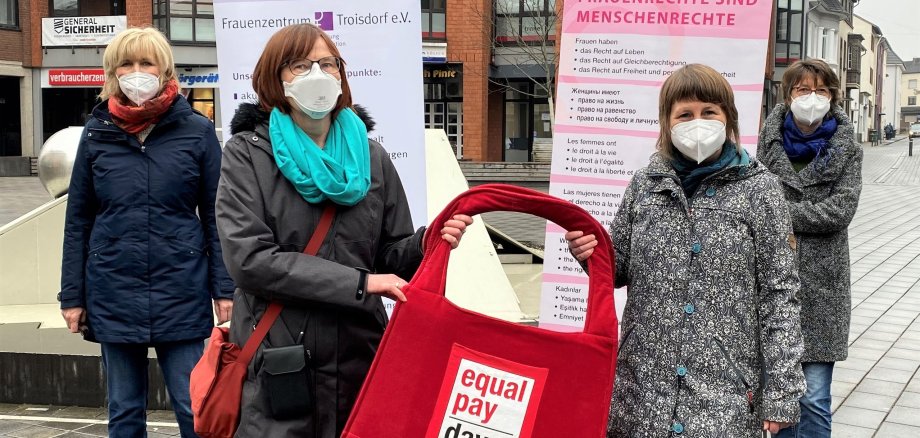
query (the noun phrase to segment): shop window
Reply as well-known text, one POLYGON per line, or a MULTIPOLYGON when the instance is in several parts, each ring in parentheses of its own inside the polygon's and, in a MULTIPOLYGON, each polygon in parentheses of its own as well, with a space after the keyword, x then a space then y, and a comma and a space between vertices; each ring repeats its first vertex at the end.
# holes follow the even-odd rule
POLYGON ((788 65, 802 58, 803 20, 803 0, 777 0, 776 42, 775 61, 777 65, 788 65))
POLYGON ((125 0, 50 0, 49 9, 52 17, 102 16, 119 15, 125 15, 125 0))
POLYGON ((463 157, 463 119, 462 78, 463 70, 461 65, 441 64, 424 65, 423 77, 424 81, 424 123, 426 129, 443 129, 458 160, 463 157))
POLYGON ((18 0, 0 0, 0 28, 18 28, 18 0))
POLYGON ((548 97, 539 85, 529 81, 511 81, 506 85, 504 94, 505 106, 505 117, 504 130, 505 134, 504 155, 503 159, 507 162, 526 162, 531 160, 532 146, 535 139, 552 137, 551 126, 552 122, 549 111, 548 97))
POLYGON ((192 108, 200 112, 213 122, 215 121, 215 110, 214 88, 187 88, 182 90, 182 91, 192 108))
POLYGON ((422 38, 428 40, 442 40, 446 39, 446 0, 421 0, 422 29, 422 38))
POLYGON ((556 0, 496 0, 495 4, 496 32, 495 41, 504 44, 519 44, 544 43, 555 40, 557 21, 556 10, 556 0))
POLYGON ((214 26, 213 0, 153 0, 153 15, 154 25, 166 34, 172 42, 212 45, 216 41, 214 26))

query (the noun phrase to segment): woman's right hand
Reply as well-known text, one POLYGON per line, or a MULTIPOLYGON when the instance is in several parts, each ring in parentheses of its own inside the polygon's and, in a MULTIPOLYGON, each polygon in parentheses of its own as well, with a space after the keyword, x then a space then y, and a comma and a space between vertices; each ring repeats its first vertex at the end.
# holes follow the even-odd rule
POLYGON ((85 321, 86 314, 83 307, 73 307, 71 308, 66 308, 61 310, 62 315, 71 333, 78 333, 80 324, 85 321))
POLYGON ((568 242, 570 252, 578 261, 583 262, 587 260, 593 253, 594 249, 598 244, 596 236, 592 234, 586 235, 581 231, 570 231, 565 234, 565 238, 568 242))
POLYGON ((369 274, 367 280, 367 291, 368 293, 381 295, 394 300, 405 302, 406 298, 400 288, 407 282, 394 274, 369 274))

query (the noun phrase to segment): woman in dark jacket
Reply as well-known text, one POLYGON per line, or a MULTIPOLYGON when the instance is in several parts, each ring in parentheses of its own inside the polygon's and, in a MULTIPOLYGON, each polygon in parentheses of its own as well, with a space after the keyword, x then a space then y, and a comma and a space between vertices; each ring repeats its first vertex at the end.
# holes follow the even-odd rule
MULTIPOLYGON (((238 437, 340 437, 388 321, 380 296, 406 300, 400 289, 413 274, 421 260, 424 228, 414 231, 402 183, 384 148, 366 136, 373 123, 353 108, 344 63, 333 41, 317 27, 305 24, 286 27, 270 38, 253 72, 253 87, 261 102, 241 105, 232 123, 233 137, 226 143, 217 200, 218 225, 228 270, 238 286, 231 326, 231 341, 244 346, 271 300, 285 306, 252 362, 244 385, 238 437), (334 205, 336 217, 316 256, 302 254, 325 208, 334 205), (285 364, 273 360, 275 353, 292 346, 308 360, 307 370, 294 369, 284 375, 285 364)), ((456 246, 470 218, 459 214, 440 230, 444 239, 456 246)))
POLYGON ((211 300, 220 324, 230 319, 233 285, 224 267, 213 213, 221 153, 212 122, 194 111, 178 91, 170 45, 158 30, 131 28, 118 35, 106 48, 103 59, 106 81, 101 96, 104 100, 94 110, 80 141, 70 183, 64 241, 61 300, 62 313, 71 331, 89 331, 100 343, 107 381, 110 437, 145 437, 148 346, 156 351, 183 437, 194 437, 189 394, 189 374, 201 355, 204 341, 214 324, 211 300))
POLYGON ((805 345, 802 365, 808 385, 807 391, 801 400, 801 422, 794 428, 782 431, 777 437, 803 437, 826 438, 831 436, 831 384, 834 362, 847 359, 850 312, 849 250, 847 228, 857 209, 861 188, 862 148, 854 141, 852 125, 839 104, 839 81, 835 72, 822 60, 810 59, 795 63, 786 70, 782 83, 785 102, 776 106, 765 122, 759 139, 758 158, 779 178, 789 210, 798 247, 798 268, 802 285, 800 297, 802 303, 801 322, 805 345))
MULTIPOLYGON (((616 249, 616 286, 628 288, 607 437, 760 438, 764 429, 773 433, 799 420, 799 399, 805 384, 799 364, 802 348, 796 295, 800 286, 794 267, 794 255, 789 218, 777 179, 738 145, 738 115, 730 85, 714 68, 692 63, 673 72, 663 84, 659 101, 660 133, 657 150, 646 167, 635 172, 609 230, 616 249)), ((596 244, 595 236, 573 231, 566 234, 572 252, 579 261, 587 260, 596 244)))

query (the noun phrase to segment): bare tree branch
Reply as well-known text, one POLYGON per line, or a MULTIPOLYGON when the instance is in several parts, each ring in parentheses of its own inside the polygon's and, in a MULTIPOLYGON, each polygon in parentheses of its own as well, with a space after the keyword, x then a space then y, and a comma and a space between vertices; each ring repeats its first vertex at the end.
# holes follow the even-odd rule
MULTIPOLYGON (((529 92, 515 89, 522 95, 533 97, 547 97, 550 117, 554 118, 555 82, 555 75, 558 58, 556 47, 557 28, 562 25, 560 18, 556 13, 555 0, 492 0, 492 10, 484 11, 472 5, 469 7, 473 17, 489 24, 484 31, 489 33, 487 48, 492 58, 491 65, 505 65, 513 67, 520 75, 535 84, 535 91, 529 92), (519 13, 523 5, 524 14, 519 13)), ((508 87, 507 81, 492 78, 487 72, 480 72, 493 84, 498 85, 504 92, 508 87)))

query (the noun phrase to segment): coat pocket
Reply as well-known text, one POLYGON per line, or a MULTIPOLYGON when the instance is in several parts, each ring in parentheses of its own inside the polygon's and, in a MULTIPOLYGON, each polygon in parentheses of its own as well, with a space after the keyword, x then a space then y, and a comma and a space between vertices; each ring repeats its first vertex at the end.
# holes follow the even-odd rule
POLYGON ((733 380, 739 392, 743 393, 748 405, 750 413, 754 413, 754 394, 752 385, 738 366, 737 362, 733 359, 722 341, 716 337, 712 337, 712 342, 718 350, 728 366, 729 373, 734 376, 733 380))

